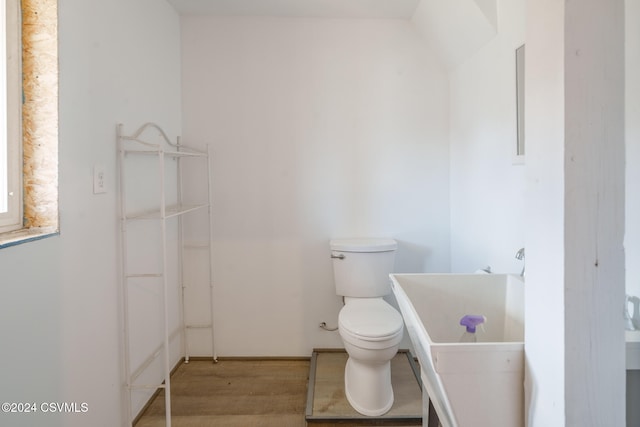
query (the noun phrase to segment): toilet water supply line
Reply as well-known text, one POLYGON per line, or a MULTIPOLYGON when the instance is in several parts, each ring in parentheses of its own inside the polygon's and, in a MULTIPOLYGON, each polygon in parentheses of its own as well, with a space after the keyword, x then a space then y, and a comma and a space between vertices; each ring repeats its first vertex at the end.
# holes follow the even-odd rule
POLYGON ((334 331, 338 330, 338 327, 332 328, 328 327, 326 322, 322 321, 324 322, 320 322, 319 327, 324 330, 329 331, 334 331))
MULTIPOLYGON (((322 329, 326 331, 331 331, 329 332, 337 331, 339 328, 337 326, 334 328, 328 327, 326 322, 322 321, 323 322, 320 322, 318 326, 322 329)), ((337 256, 332 255, 331 257, 334 258, 344 259, 344 254, 341 254, 337 256)), ((345 301, 343 296, 342 300, 344 306, 345 301)))

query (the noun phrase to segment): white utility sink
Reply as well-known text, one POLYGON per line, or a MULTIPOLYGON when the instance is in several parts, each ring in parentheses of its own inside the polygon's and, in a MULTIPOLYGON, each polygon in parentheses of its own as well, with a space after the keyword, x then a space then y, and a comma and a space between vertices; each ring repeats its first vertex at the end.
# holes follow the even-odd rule
POLYGON ((524 425, 524 280, 521 276, 500 274, 391 274, 392 287, 421 367, 421 375, 426 393, 433 404, 443 427, 518 427, 524 425), (478 342, 461 343, 460 339, 465 330, 459 323, 464 315, 481 315, 487 317, 486 325, 476 333, 478 342))

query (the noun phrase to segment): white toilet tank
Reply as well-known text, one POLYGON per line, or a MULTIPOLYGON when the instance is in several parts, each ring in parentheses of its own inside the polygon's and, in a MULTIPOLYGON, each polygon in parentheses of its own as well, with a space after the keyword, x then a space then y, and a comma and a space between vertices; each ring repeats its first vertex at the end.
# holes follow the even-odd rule
POLYGON ((392 239, 369 239, 335 239, 330 241, 331 255, 333 263, 334 278, 337 295, 349 297, 381 297, 391 293, 389 274, 393 272, 397 242, 392 239))

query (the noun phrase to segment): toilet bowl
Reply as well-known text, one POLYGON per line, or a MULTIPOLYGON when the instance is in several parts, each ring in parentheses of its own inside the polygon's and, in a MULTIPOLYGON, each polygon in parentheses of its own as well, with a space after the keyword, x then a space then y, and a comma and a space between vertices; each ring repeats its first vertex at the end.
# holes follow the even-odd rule
POLYGON ((345 394, 352 407, 361 414, 369 416, 379 416, 389 411, 393 404, 394 398, 391 382, 390 360, 396 355, 403 333, 403 321, 401 315, 392 307, 381 298, 369 298, 359 299, 345 298, 345 305, 339 314, 339 332, 349 357, 345 369, 345 394))
POLYGON ((394 398, 391 380, 390 362, 396 353, 403 334, 403 320, 399 312, 386 302, 382 297, 391 293, 388 274, 392 272, 397 243, 391 239, 345 239, 330 241, 333 262, 336 293, 344 297, 344 307, 339 311, 338 330, 349 356, 345 368, 345 393, 348 401, 355 410, 364 415, 371 416, 383 415, 392 407, 394 398))

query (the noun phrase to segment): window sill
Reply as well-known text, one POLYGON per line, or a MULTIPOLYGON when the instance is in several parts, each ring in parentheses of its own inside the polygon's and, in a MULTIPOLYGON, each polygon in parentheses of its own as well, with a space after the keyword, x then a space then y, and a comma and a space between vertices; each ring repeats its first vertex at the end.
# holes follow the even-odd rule
POLYGON ((39 228, 35 227, 33 228, 23 229, 5 233, 0 233, 0 249, 17 245, 24 243, 41 239, 52 236, 59 235, 59 230, 54 227, 43 227, 39 228))

